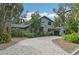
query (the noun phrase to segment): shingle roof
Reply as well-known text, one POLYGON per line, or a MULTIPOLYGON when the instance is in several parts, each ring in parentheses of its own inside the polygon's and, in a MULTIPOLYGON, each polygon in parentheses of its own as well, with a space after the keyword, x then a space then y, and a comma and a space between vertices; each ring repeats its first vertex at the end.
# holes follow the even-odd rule
POLYGON ((14 28, 25 28, 29 26, 30 25, 18 24, 11 24, 11 27, 14 28))

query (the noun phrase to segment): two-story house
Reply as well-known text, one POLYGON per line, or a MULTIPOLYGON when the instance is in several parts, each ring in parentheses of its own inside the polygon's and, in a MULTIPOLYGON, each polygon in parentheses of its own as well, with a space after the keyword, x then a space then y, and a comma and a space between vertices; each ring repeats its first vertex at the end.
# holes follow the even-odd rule
MULTIPOLYGON (((48 32, 53 34, 54 35, 63 35, 65 29, 61 27, 58 27, 54 28, 53 25, 53 20, 52 20, 45 16, 42 17, 38 20, 41 20, 41 26, 40 30, 44 32, 48 32)), ((27 32, 31 32, 31 30, 30 25, 20 24, 12 24, 11 28, 12 27, 14 29, 18 28, 22 30, 25 30, 27 32)))

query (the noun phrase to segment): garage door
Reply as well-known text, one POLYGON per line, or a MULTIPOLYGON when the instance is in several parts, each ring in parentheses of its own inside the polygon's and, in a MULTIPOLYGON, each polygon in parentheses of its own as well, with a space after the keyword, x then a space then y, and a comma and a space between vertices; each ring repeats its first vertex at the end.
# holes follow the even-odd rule
POLYGON ((54 35, 59 36, 59 30, 55 30, 54 33, 54 35))

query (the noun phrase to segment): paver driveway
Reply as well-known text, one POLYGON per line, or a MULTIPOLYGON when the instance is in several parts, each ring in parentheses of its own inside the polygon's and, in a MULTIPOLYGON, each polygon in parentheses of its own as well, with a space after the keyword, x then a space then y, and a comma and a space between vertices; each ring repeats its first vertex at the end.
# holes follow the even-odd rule
POLYGON ((29 39, 25 38, 25 40, 21 41, 18 43, 6 49, 2 50, 0 50, 0 54, 3 55, 3 54, 6 55, 55 55, 58 54, 56 55, 60 54, 58 55, 65 54, 69 54, 63 50, 59 47, 55 45, 52 41, 52 40, 56 38, 60 38, 61 37, 49 36, 48 37, 44 37, 32 38, 29 39))

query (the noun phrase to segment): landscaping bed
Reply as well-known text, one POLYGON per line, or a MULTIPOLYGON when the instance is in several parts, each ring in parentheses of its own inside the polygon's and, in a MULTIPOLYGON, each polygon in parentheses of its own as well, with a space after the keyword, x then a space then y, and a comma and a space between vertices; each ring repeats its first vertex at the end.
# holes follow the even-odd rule
POLYGON ((10 42, 6 43, 0 44, 0 50, 6 49, 6 48, 10 47, 10 46, 15 44, 20 41, 24 39, 22 38, 12 38, 12 40, 10 42))
POLYGON ((71 53, 75 51, 75 50, 79 48, 79 44, 73 43, 67 41, 62 38, 57 39, 53 40, 53 42, 64 50, 69 53, 71 53))

